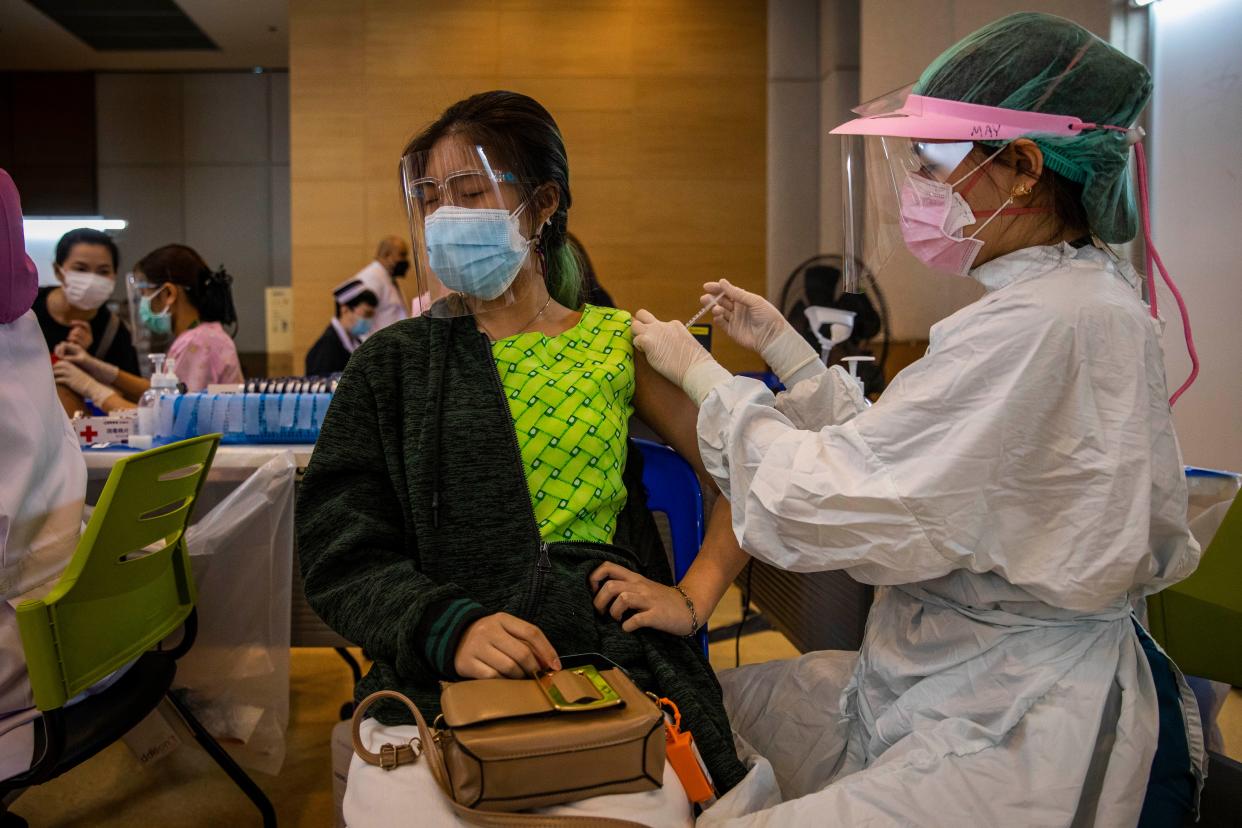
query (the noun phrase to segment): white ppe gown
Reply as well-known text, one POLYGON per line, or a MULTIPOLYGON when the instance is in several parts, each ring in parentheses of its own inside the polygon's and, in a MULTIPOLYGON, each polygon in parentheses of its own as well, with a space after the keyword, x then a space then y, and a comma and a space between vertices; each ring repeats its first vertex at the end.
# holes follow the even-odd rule
MULTIPOLYGON (((797 660, 746 667, 721 675, 730 716, 740 736, 772 762, 785 802, 756 814, 727 796, 700 819, 700 825, 1135 825, 1158 739, 1156 686, 1131 620, 1131 602, 1190 575, 1200 552, 1186 525, 1187 491, 1168 401, 1158 327, 1137 295, 1135 271, 1099 250, 1061 245, 1020 250, 973 270, 988 295, 932 327, 927 355, 900 373, 871 408, 836 367, 775 398, 760 382, 737 377, 713 391, 701 405, 698 430, 704 463, 732 503, 734 530, 746 552, 794 572, 845 569, 857 580, 878 586, 860 653, 811 653, 797 660)), ((1201 777, 1203 751, 1196 713, 1183 684, 1183 704, 1194 774, 1201 777)))
POLYGON ((25 771, 31 764, 34 740, 32 721, 37 718, 14 608, 23 600, 36 596, 56 580, 74 552, 80 531, 87 477, 85 462, 74 431, 57 399, 48 350, 33 311, 28 311, 10 324, 0 324, 0 474, 0 780, 25 771))

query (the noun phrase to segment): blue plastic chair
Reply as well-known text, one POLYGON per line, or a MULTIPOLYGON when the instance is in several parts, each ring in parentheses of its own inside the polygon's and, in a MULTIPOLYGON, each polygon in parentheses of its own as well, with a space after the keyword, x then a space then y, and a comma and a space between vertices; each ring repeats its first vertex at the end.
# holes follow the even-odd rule
POLYGON ((760 372, 740 372, 738 375, 760 380, 774 393, 778 393, 782 391, 786 390, 775 373, 769 371, 764 371, 760 372))
MULTIPOLYGON (((702 493, 699 480, 692 466, 671 448, 651 441, 635 438, 633 441, 643 454, 643 482, 648 494, 647 506, 650 511, 663 513, 668 520, 672 545, 674 584, 685 576, 698 553, 705 534, 705 524, 702 493)), ((705 656, 708 652, 707 628, 705 623, 697 634, 705 656)))

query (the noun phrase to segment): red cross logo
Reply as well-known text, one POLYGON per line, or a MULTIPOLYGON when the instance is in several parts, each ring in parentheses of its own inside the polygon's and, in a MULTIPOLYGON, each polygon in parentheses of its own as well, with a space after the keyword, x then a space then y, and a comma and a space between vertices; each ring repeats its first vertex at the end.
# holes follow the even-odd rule
POLYGON ((92 443, 94 438, 99 435, 89 424, 80 434, 88 443, 92 443))

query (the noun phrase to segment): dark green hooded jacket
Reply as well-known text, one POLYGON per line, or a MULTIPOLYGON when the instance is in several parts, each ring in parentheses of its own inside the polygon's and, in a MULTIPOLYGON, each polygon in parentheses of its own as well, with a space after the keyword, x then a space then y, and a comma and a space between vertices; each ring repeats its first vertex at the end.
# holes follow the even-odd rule
MULTIPOLYGON (((612 545, 569 542, 544 544, 538 532, 512 421, 488 341, 471 318, 439 319, 420 317, 393 324, 371 337, 355 352, 333 398, 298 496, 297 539, 307 598, 318 614, 344 637, 365 649, 375 664, 354 691, 358 700, 378 689, 397 689, 413 699, 430 721, 439 711, 439 681, 456 679, 452 660, 466 626, 487 614, 505 611, 539 626, 560 655, 598 652, 625 668, 639 686, 675 700, 721 792, 743 777, 714 672, 693 640, 648 630, 625 634, 618 623, 594 612, 587 576, 602 561, 614 561, 664 583, 672 583, 667 561, 641 482, 641 456, 631 445, 624 478, 630 494, 612 545)), ((406 723, 410 715, 397 704, 373 706, 376 717, 385 724, 406 723)))

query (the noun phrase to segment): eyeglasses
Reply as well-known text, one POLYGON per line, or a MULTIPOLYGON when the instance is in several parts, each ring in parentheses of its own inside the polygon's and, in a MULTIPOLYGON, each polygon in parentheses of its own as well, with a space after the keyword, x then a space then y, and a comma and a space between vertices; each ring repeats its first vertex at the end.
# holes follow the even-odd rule
POLYGON ((431 177, 416 178, 409 182, 409 196, 412 202, 419 204, 426 215, 443 204, 464 207, 482 206, 495 200, 497 184, 517 184, 521 181, 513 172, 493 171, 490 175, 484 170, 469 170, 451 173, 441 180, 431 177))
POLYGON ((912 141, 910 143, 910 148, 920 170, 929 177, 939 181, 947 181, 975 146, 972 142, 912 141))

